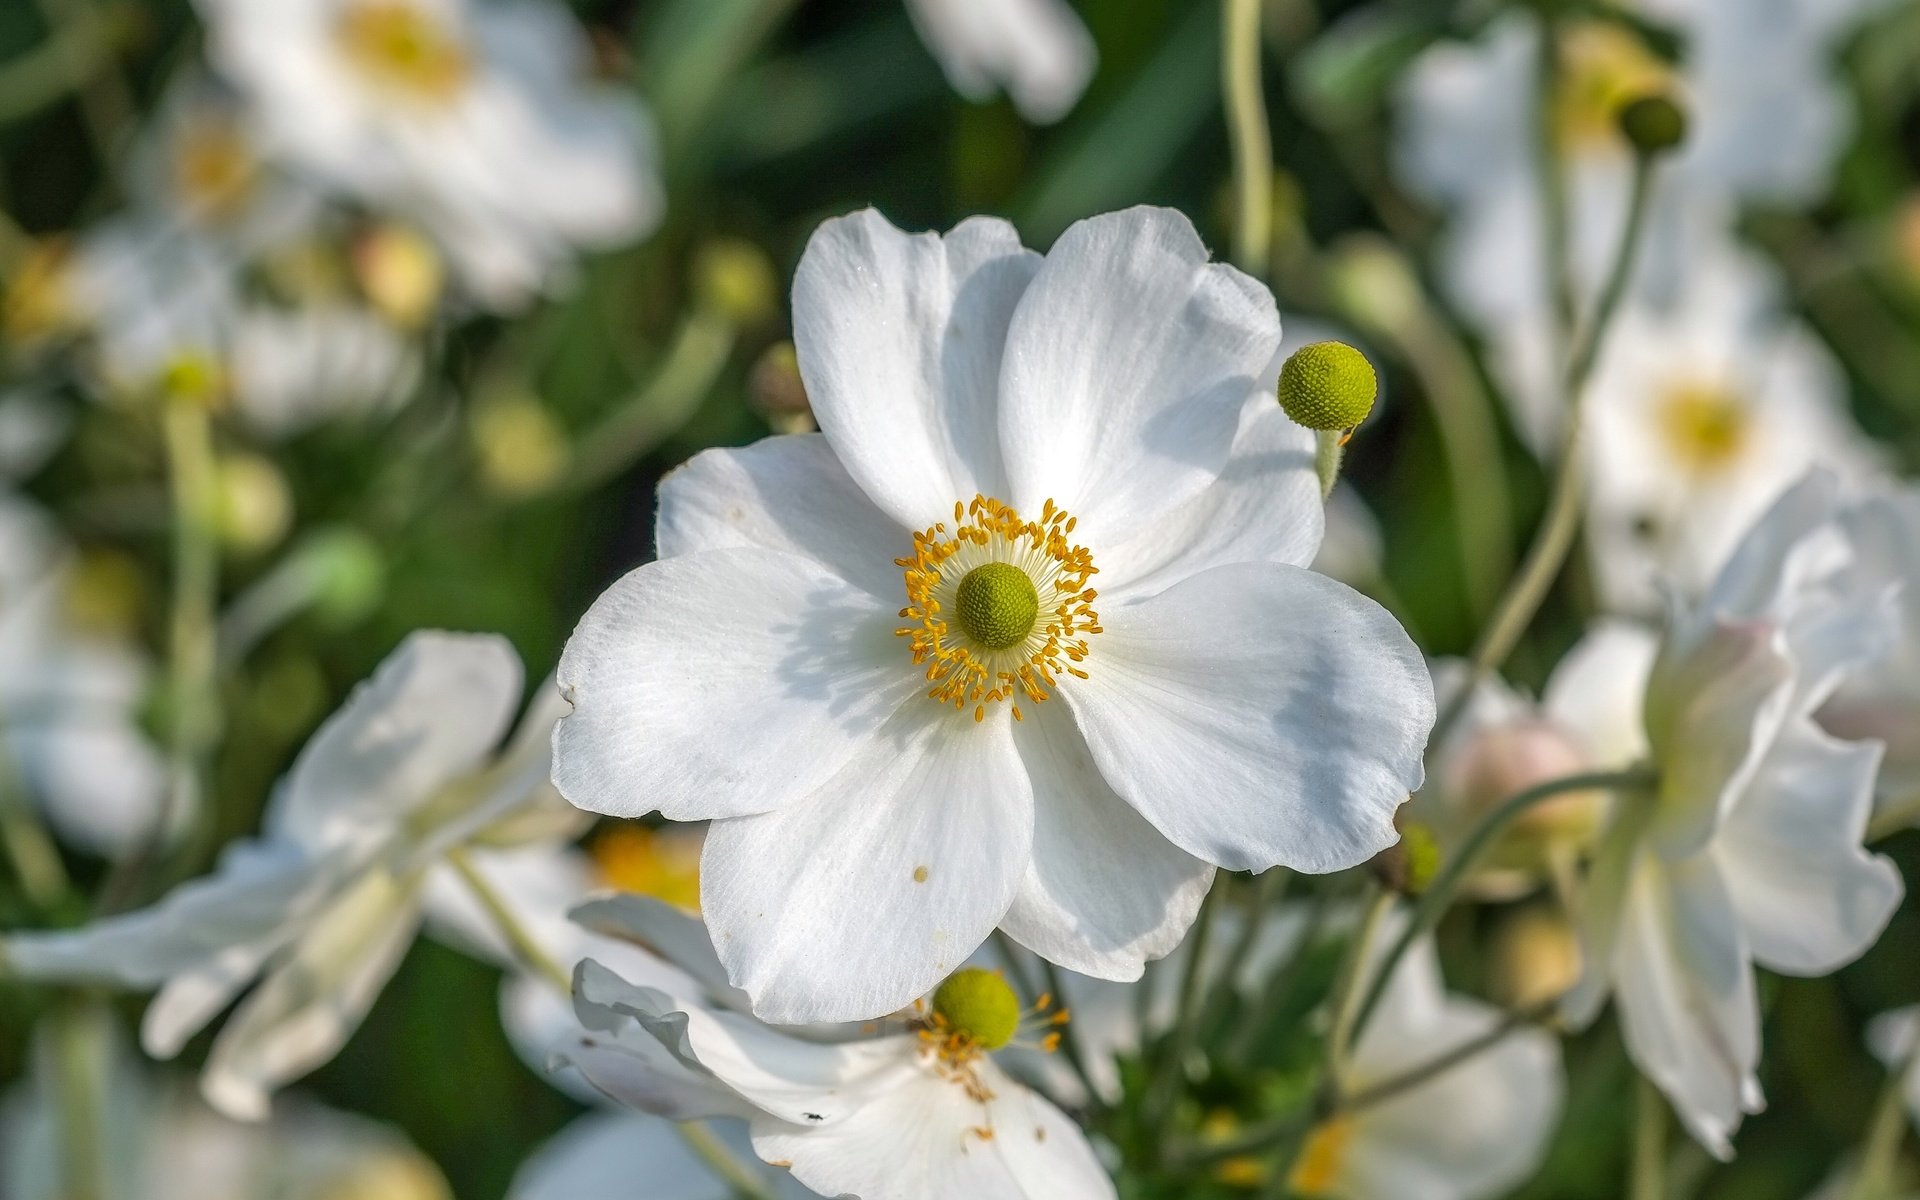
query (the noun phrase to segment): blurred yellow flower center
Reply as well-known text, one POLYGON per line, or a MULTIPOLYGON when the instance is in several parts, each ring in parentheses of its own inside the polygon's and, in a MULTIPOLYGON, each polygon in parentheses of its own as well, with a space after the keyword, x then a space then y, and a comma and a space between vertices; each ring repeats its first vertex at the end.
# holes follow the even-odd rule
POLYGON ((694 913, 700 911, 700 836, 682 831, 662 831, 628 823, 607 827, 593 839, 589 851, 602 882, 612 889, 650 896, 694 913))
POLYGON ((1353 1117, 1336 1117, 1317 1126, 1309 1136, 1288 1182, 1292 1192, 1305 1197, 1333 1196, 1342 1176, 1342 1169, 1354 1132, 1353 1117))
POLYGON ((173 146, 173 185, 186 208, 196 216, 230 216, 244 208, 253 193, 259 176, 260 164, 238 124, 223 116, 203 116, 182 127, 173 146))
POLYGON ((907 624, 895 632, 910 640, 913 663, 925 666, 931 698, 962 711, 971 706, 976 720, 984 720, 987 704, 1013 700, 1012 716, 1022 719, 1017 697, 1043 702, 1064 673, 1084 678, 1089 636, 1102 631, 1092 604, 1098 593, 1086 585, 1096 570, 1089 551, 1066 540, 1077 521, 1048 499, 1038 521, 1029 521, 1003 502, 977 494, 970 503, 955 502, 952 527, 943 522, 914 535, 914 555, 894 560, 903 570, 908 603, 898 614, 907 624))
POLYGON ((63 238, 53 238, 35 243, 21 258, 8 281, 3 308, 0 312, 0 328, 9 340, 19 343, 30 343, 59 332, 70 325, 73 319, 69 281, 70 243, 63 238))
POLYGON ((1688 385, 1672 389, 1664 396, 1660 417, 1664 436, 1673 455, 1683 466, 1700 474, 1719 473, 1738 460, 1752 437, 1752 417, 1736 395, 1721 387, 1688 385))
POLYGON ((1618 112, 1629 102, 1654 92, 1673 88, 1672 71, 1628 29, 1610 22, 1589 22, 1570 26, 1561 38, 1561 76, 1553 103, 1554 117, 1563 143, 1569 147, 1590 149, 1624 144, 1617 129, 1618 112))
POLYGON ((393 93, 415 100, 444 102, 459 92, 471 77, 472 64, 462 38, 438 16, 407 0, 366 0, 348 7, 337 28, 339 43, 348 60, 370 82, 393 93))

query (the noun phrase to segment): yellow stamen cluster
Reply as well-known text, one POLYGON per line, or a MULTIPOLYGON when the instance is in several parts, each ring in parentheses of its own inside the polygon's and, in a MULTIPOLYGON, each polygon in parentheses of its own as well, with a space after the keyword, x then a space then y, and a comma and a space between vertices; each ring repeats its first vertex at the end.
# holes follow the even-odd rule
POLYGON ((337 25, 338 42, 348 60, 370 82, 400 96, 435 102, 449 100, 471 80, 472 63, 461 36, 437 15, 408 0, 362 0, 348 8, 337 25))
POLYGON ((1043 993, 1032 1008, 1021 1011, 1015 992, 1000 972, 981 968, 965 968, 955 973, 935 992, 932 1005, 917 1000, 914 1006, 923 1052, 942 1076, 964 1087, 970 1097, 983 1104, 994 1097, 974 1068, 980 1056, 1012 1044, 1053 1053, 1061 1040, 1059 1028, 1069 1022, 1069 1012, 1063 1007, 1056 1008, 1052 993, 1043 993), (1022 1041, 1019 1035, 1045 1029, 1037 1041, 1022 1041))
POLYGON ((970 503, 955 502, 952 526, 942 522, 914 535, 914 555, 894 560, 903 569, 908 605, 898 612, 909 623, 895 632, 910 640, 913 663, 925 666, 930 698, 963 711, 971 706, 976 721, 984 720, 987 704, 1012 700, 1014 719, 1023 719, 1017 698, 1045 701, 1063 673, 1084 678, 1089 636, 1102 631, 1092 604, 1098 593, 1086 585, 1097 570, 1087 549, 1068 541, 1077 520, 1048 499, 1037 522, 998 500, 977 494, 970 503), (1033 587, 1030 611, 1024 590, 1007 586, 1006 569, 1017 569, 1033 587), (1032 623, 1023 633, 1007 628, 1009 598, 1018 599, 1019 617, 1032 623), (970 575, 975 580, 963 605, 962 586, 970 575))
POLYGON ((173 147, 173 183, 178 196, 196 218, 232 216, 243 209, 256 189, 261 167, 246 136, 235 120, 220 114, 201 115, 178 132, 173 147))
POLYGON ((1320 1197, 1333 1195, 1342 1177, 1344 1164, 1354 1131, 1354 1123, 1352 1117, 1336 1117, 1317 1126, 1310 1134, 1288 1182, 1292 1192, 1305 1197, 1320 1197))
POLYGON ((699 912, 701 836, 681 829, 655 829, 623 822, 603 829, 589 842, 589 853, 602 883, 616 890, 650 896, 691 912, 699 912))
POLYGON ((1720 386, 1691 384, 1672 388, 1662 399, 1660 421, 1669 446, 1682 465, 1701 474, 1715 474, 1729 467, 1741 457, 1753 432, 1751 415, 1736 394, 1720 386))

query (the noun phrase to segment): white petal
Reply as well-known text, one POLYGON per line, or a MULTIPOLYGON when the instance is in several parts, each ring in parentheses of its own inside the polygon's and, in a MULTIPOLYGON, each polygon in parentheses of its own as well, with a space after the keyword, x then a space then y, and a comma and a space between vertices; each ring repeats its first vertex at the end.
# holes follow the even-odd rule
MULTIPOLYGON (((507 1200, 633 1200, 637 1180, 644 1180, 647 1200, 731 1200, 737 1193, 687 1144, 672 1123, 661 1118, 631 1113, 597 1113, 579 1117, 540 1147, 517 1172, 507 1200)), ((726 1121, 709 1127, 742 1162, 752 1162, 752 1148, 743 1125, 726 1121)), ((781 1173, 769 1167, 762 1172, 769 1187, 782 1187, 786 1195, 810 1195, 781 1173)))
POLYGON ((1096 58, 1095 43, 1070 6, 1060 0, 909 0, 906 10, 955 90, 976 102, 990 97, 1001 83, 1025 118, 1042 124, 1059 120, 1077 101, 1093 74, 1096 58))
POLYGON ((1779 628, 1764 622, 1722 620, 1681 649, 1670 638, 1656 662, 1647 688, 1646 727, 1660 773, 1658 814, 1650 831, 1663 855, 1675 860, 1695 853, 1705 845, 1754 774, 1793 702, 1794 669, 1779 628))
POLYGON ((1913 1121, 1920 1124, 1920 1070, 1910 1066, 1916 1038, 1920 1038, 1920 1005, 1882 1013, 1870 1022, 1868 1028, 1868 1042, 1875 1056, 1891 1069, 1907 1066, 1908 1073, 1903 1083, 1903 1097, 1913 1121))
POLYGON ((668 475, 660 485, 656 541, 660 559, 714 549, 757 548, 796 553, 897 607, 905 593, 901 569, 893 560, 911 551, 911 532, 876 507, 853 479, 822 435, 768 437, 747 447, 707 449, 668 475))
POLYGON ((586 993, 607 1010, 646 1031, 688 1069, 710 1075, 757 1109, 782 1121, 814 1128, 839 1122, 904 1075, 920 1073, 918 1039, 910 1034, 838 1043, 812 1042, 788 1035, 741 1013, 715 1012, 677 1000, 656 989, 617 984, 598 964, 587 962, 576 976, 577 983, 592 982, 586 993))
POLYGON ((1603 618, 1594 622, 1580 640, 1555 667, 1543 691, 1542 706, 1547 716, 1583 742, 1597 768, 1622 770, 1643 761, 1649 753, 1642 710, 1648 681, 1658 649, 1658 638, 1651 630, 1630 621, 1603 618))
POLYGON ((1131 981, 1140 978, 1146 961, 1164 956, 1181 941, 1213 879, 1214 868, 1173 845, 1106 785, 1069 713, 1051 703, 1028 706, 1014 738, 1032 780, 1035 799, 1033 857, 1014 904, 1000 924, 1016 941, 1055 963, 1097 978, 1131 981))
POLYGON ((640 1024, 633 1006, 643 991, 593 960, 579 962, 574 973, 573 999, 575 1015, 585 1031, 553 1055, 553 1069, 574 1069, 602 1094, 615 1102, 675 1120, 691 1120, 717 1116, 750 1116, 758 1110, 703 1067, 685 1060, 640 1024))
POLYGON ((868 1019, 890 1014, 931 990, 979 946, 1008 910, 1029 862, 1034 824, 1032 787, 1012 741, 1009 714, 995 711, 983 722, 922 700, 870 734, 841 771, 808 796, 775 813, 718 822, 709 829, 701 863, 702 907, 712 940, 734 983, 752 995, 754 1013, 781 1024, 868 1019))
POLYGON ((1624 1036, 1633 1062, 1667 1095, 1680 1119, 1705 1148, 1723 1160, 1731 1156, 1731 1137, 1744 1115, 1762 1108, 1755 1071, 1760 1049, 1758 1001, 1746 943, 1726 887, 1711 862, 1703 856, 1682 864, 1661 864, 1651 855, 1644 855, 1630 883, 1613 968, 1624 1036))
POLYGON ((1862 846, 1881 749, 1874 743, 1844 743, 1825 734, 1803 717, 1788 725, 1730 812, 1712 846, 1757 960, 1773 969, 1795 975, 1823 976, 1860 956, 1878 938, 1904 893, 1900 873, 1886 857, 1868 853, 1862 846))
POLYGON ((589 609, 567 644, 556 676, 574 711, 559 722, 554 734, 554 783, 569 801, 591 811, 632 818, 656 810, 677 821, 769 811, 807 795, 872 739, 874 728, 925 684, 895 634, 896 613, 806 558, 772 551, 734 549, 685 556, 642 566, 615 583, 589 609))
POLYGON ((978 1066, 995 1099, 988 1104, 972 1099, 962 1085, 923 1068, 904 1084, 875 1097, 850 1116, 824 1128, 801 1128, 768 1120, 753 1123, 754 1148, 767 1161, 790 1162, 796 1179, 824 1195, 853 1196, 868 1200, 1105 1200, 1116 1193, 1079 1129, 1055 1109, 985 1061, 978 1066))
POLYGON ((698 983, 712 996, 742 1008, 746 1007, 744 994, 731 987, 703 922, 675 906, 650 896, 621 893, 598 897, 576 906, 569 914, 570 919, 589 931, 651 950, 698 983))
POLYGON ((1278 313, 1268 289, 1230 266, 1208 263, 1208 253, 1187 218, 1174 210, 1142 207, 1080 221, 1060 236, 1022 300, 1007 339, 1001 385, 1000 440, 1015 507, 1037 513, 1049 497, 1079 516, 1081 532, 1099 546, 1129 538, 1213 482, 1227 462, 1244 404, 1257 393, 1280 338, 1278 313))
POLYGON ((270 834, 313 846, 362 841, 392 827, 447 784, 477 767, 497 745, 520 704, 523 669, 509 642, 497 636, 422 631, 410 635, 309 741, 273 798, 265 821, 270 834))
POLYGON ((420 919, 410 880, 398 879, 383 871, 368 871, 307 930, 291 952, 246 999, 217 1036, 201 1080, 202 1093, 213 1107, 236 1120, 261 1120, 268 1114, 271 1092, 330 1060, 357 1028, 411 944, 420 919))
POLYGON ((996 435, 997 385, 1008 323, 1039 264, 1039 256, 1021 247, 1017 231, 1003 221, 974 217, 946 235, 903 233, 870 209, 824 223, 812 236, 796 272, 793 290, 794 342, 813 413, 852 478, 902 526, 917 530, 947 518, 954 504, 981 492, 1005 497, 996 435))
POLYGON ((1277 864, 1318 874, 1356 865, 1397 840, 1392 814, 1422 782, 1421 754, 1435 718, 1433 689, 1420 653, 1386 611, 1343 585, 1299 568, 1276 564, 1239 564, 1206 571, 1154 597, 1102 613, 1104 624, 1086 664, 1090 679, 1065 679, 1058 694, 1071 708, 1107 783, 1179 847, 1222 868, 1258 871, 1277 864))
POLYGON ((1247 404, 1229 460, 1217 480, 1180 507, 1164 514, 1121 543, 1100 548, 1098 589, 1110 605, 1133 594, 1151 594, 1212 566, 1239 562, 1280 562, 1303 567, 1313 564, 1325 526, 1325 513, 1314 465, 1314 436, 1287 418, 1270 396, 1262 395, 1247 404))
POLYGON ((45 723, 21 722, 7 731, 14 766, 28 782, 54 830, 65 843, 115 859, 146 843, 166 809, 166 772, 158 751, 134 723, 132 712, 82 710, 57 714, 45 723))

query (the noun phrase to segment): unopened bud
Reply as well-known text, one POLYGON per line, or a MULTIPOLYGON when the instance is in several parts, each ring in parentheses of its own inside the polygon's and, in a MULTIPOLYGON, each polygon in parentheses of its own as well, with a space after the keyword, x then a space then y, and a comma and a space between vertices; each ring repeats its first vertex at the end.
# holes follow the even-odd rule
POLYGON ((145 605, 145 581, 137 564, 126 554, 107 549, 86 549, 77 554, 64 580, 62 616, 69 627, 83 634, 114 638, 129 637, 137 632, 145 605))
POLYGON ((414 1154, 391 1153, 381 1155, 338 1172, 317 1190, 314 1200, 450 1200, 451 1192, 447 1183, 436 1167, 414 1154))
POLYGON ((362 236, 354 246, 353 266, 363 294, 386 318, 402 328, 413 329, 424 325, 439 303, 444 287, 445 265, 437 248, 423 234, 403 226, 384 223, 362 236))
POLYGON ((1656 93, 1638 98, 1624 105, 1619 111, 1618 122, 1621 133, 1640 154, 1651 156, 1665 153, 1679 146, 1686 139, 1688 122, 1685 112, 1668 94, 1656 93))
POLYGON ((772 264, 763 250, 752 242, 736 238, 725 238, 709 242, 699 250, 694 265, 694 289, 702 306, 723 316, 736 325, 751 326, 764 321, 776 311, 779 297, 779 282, 772 264))
POLYGON ((1365 356, 1352 346, 1336 341, 1322 341, 1302 347, 1286 360, 1279 376, 1278 395, 1281 406, 1292 420, 1306 428, 1323 431, 1351 430, 1363 422, 1374 406, 1378 390, 1377 376, 1365 356))
POLYGON ((284 476, 270 460, 256 454, 238 453, 221 458, 216 471, 217 498, 216 529, 224 545, 243 553, 255 553, 277 544, 291 528, 294 502, 284 476))
MULTIPOLYGON (((1455 802, 1465 814, 1482 814, 1535 786, 1592 769, 1587 753, 1566 730, 1546 718, 1526 717, 1491 725, 1474 733, 1451 765, 1446 782, 1455 802)), ((1531 806, 1511 823, 1506 840, 1585 840, 1596 831, 1604 814, 1607 796, 1601 791, 1567 792, 1531 806)))
POLYGON ((1502 921, 1494 936, 1490 985, 1495 999, 1516 1010, 1545 1004, 1567 993, 1578 980, 1582 966, 1579 940, 1569 921, 1553 907, 1538 904, 1525 907, 1502 921))
POLYGON ((811 410, 809 399, 799 372, 795 347, 791 342, 783 341, 770 346, 753 366, 749 382, 752 403, 777 433, 809 433, 817 428, 811 410))
POLYGON ((310 534, 300 552, 309 559, 318 577, 315 592, 314 611, 323 619, 342 626, 352 625, 374 610, 386 591, 386 566, 379 548, 368 536, 350 528, 334 527, 310 534))
POLYGON ((1403 895, 1414 896, 1424 891, 1437 871, 1441 857, 1439 847, 1430 829, 1422 823, 1408 821, 1400 825, 1401 839, 1373 857, 1367 867, 1383 888, 1403 895))
POLYGON ((509 497, 526 496, 543 490, 557 479, 568 463, 571 451, 566 433, 538 398, 525 395, 507 395, 489 399, 477 405, 472 415, 470 433, 482 479, 491 492, 509 497))

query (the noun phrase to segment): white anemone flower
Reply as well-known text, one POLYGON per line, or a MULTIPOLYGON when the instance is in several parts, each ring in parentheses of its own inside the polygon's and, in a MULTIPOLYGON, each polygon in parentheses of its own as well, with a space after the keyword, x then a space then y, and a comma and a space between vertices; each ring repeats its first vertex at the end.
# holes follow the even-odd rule
POLYGON ((1566 1008, 1574 1021, 1589 1021, 1610 991, 1617 1001, 1628 1051, 1642 1072, 1664 1092, 1695 1139, 1724 1159, 1742 1117, 1764 1105, 1756 1073, 1761 1035, 1753 966, 1801 976, 1825 975, 1858 957, 1876 940, 1904 891, 1893 864, 1861 848, 1881 749, 1876 742, 1844 742, 1819 729, 1811 715, 1849 672, 1882 652, 1893 638, 1892 590, 1878 580, 1851 540, 1833 477, 1818 472, 1788 491, 1748 534, 1699 604, 1678 609, 1656 647, 1648 634, 1636 658, 1649 664, 1637 717, 1644 736, 1621 760, 1650 760, 1657 777, 1651 795, 1623 795, 1591 872, 1581 919, 1585 972, 1566 1008))
POLYGON ((486 306, 511 307, 561 282, 575 250, 618 246, 645 234, 657 223, 662 204, 645 117, 629 99, 584 83, 590 48, 563 5, 537 0, 200 0, 215 67, 247 98, 268 153, 335 189, 418 222, 435 236, 469 290, 486 306))
POLYGON ((1061 119, 1079 100, 1094 72, 1098 54, 1091 35, 1065 0, 906 0, 907 13, 955 90, 970 100, 985 100, 1002 86, 1025 118, 1044 125, 1061 119))
POLYGON ((555 733, 555 785, 577 806, 614 815, 713 820, 702 862, 702 908, 729 972, 765 1018, 789 1023, 865 1019, 901 1009, 966 960, 997 925, 1048 959, 1090 975, 1129 980, 1180 940, 1218 867, 1326 872, 1356 865, 1396 840, 1391 815, 1421 779, 1420 752, 1435 716, 1430 679, 1407 634, 1375 603, 1308 569, 1323 530, 1310 436, 1279 413, 1267 369, 1280 335, 1267 289, 1208 255, 1186 218, 1146 207, 1078 223, 1044 257, 1022 248, 1011 225, 977 217, 942 235, 901 233, 872 210, 826 223, 810 241, 793 289, 798 363, 822 431, 701 454, 662 485, 657 561, 629 573, 594 603, 567 645, 558 680, 573 709, 555 733))
POLYGON ((1614 320, 1586 396, 1589 494, 1586 529, 1602 597, 1615 611, 1654 611, 1661 581, 1697 596, 1740 537, 1784 490, 1815 465, 1836 469, 1855 479, 1882 473, 1879 457, 1848 413, 1845 377, 1817 337, 1781 309, 1777 280, 1748 253, 1726 244, 1698 258, 1670 304, 1630 301, 1614 320))
POLYGON ((754 1152, 820 1194, 870 1200, 999 1200, 1041 1195, 1067 1200, 1102 1200, 1116 1192, 1081 1130, 1054 1105, 1012 1077, 993 1057, 1033 1021, 999 974, 975 967, 957 975, 911 1017, 864 1028, 782 1030, 747 1014, 743 995, 729 987, 696 918, 647 898, 623 897, 589 904, 581 915, 599 930, 655 946, 708 986, 704 995, 678 996, 630 982, 590 959, 575 974, 575 1009, 584 1031, 561 1057, 613 1099, 678 1121, 722 1116, 747 1120, 754 1152))
POLYGON ((1849 116, 1834 65, 1838 42, 1870 6, 1850 0, 1785 0, 1762 9, 1744 0, 1646 0, 1632 7, 1681 34, 1687 49, 1678 67, 1659 58, 1624 24, 1591 17, 1562 21, 1561 82, 1555 97, 1539 97, 1539 22, 1523 12, 1499 18, 1477 41, 1436 44, 1409 71, 1400 94, 1397 148, 1403 178, 1451 216, 1441 256, 1446 290, 1492 341, 1496 366, 1522 435, 1543 455, 1555 445, 1560 418, 1535 117, 1546 102, 1568 162, 1569 242, 1577 291, 1588 298, 1596 292, 1624 229, 1632 171, 1630 150, 1614 125, 1619 105, 1655 88, 1675 91, 1689 112, 1688 140, 1659 170, 1649 240, 1635 284, 1660 299, 1692 273, 1693 240, 1724 236, 1736 205, 1753 201, 1799 205, 1819 198, 1843 147, 1849 116))
POLYGON ((1920 822, 1920 490, 1909 486, 1881 495, 1878 503, 1858 506, 1847 513, 1849 532, 1865 563, 1881 580, 1900 583, 1899 637, 1891 651, 1851 672, 1817 715, 1823 727, 1840 738, 1880 740, 1886 748, 1877 779, 1876 828, 1890 829, 1920 822))
MULTIPOLYGON (((1294 1195, 1342 1200, 1485 1200, 1505 1194, 1532 1176, 1543 1160, 1564 1106, 1565 1079, 1557 1039, 1543 1029, 1514 1029, 1483 1051, 1401 1092, 1322 1123, 1309 1135, 1288 1182, 1294 1195)), ((1504 1020, 1501 1010, 1485 1002, 1447 992, 1432 943, 1423 939, 1403 958, 1349 1058, 1345 1079, 1351 1095, 1418 1070, 1449 1050, 1488 1036, 1504 1020)))
POLYGON ((390 413, 408 398, 419 377, 418 351, 391 324, 368 310, 338 302, 320 302, 288 309, 261 304, 249 306, 234 314, 226 346, 227 388, 236 411, 247 424, 264 437, 281 439, 327 422, 366 420, 390 413))
POLYGON ((80 240, 64 273, 62 289, 70 317, 88 335, 93 381, 109 401, 144 401, 162 388, 170 374, 186 366, 210 376, 217 373, 240 299, 239 261, 225 248, 152 213, 130 213, 99 224, 80 240))
POLYGON ((110 858, 119 858, 152 840, 163 817, 166 777, 158 752, 140 728, 137 715, 149 689, 150 665, 118 622, 128 598, 111 592, 114 580, 90 580, 78 555, 63 542, 51 518, 25 500, 0 490, 0 768, 44 814, 54 832, 71 846, 110 858))
POLYGON ((238 1119, 263 1119, 274 1089, 329 1060, 357 1027, 413 941, 422 919, 422 885, 433 872, 449 870, 445 853, 490 830, 506 829, 545 793, 552 708, 537 702, 503 751, 494 753, 520 702, 521 664, 505 641, 493 636, 423 632, 412 634, 315 734, 272 796, 262 837, 229 845, 213 875, 181 885, 151 907, 67 932, 17 932, 0 943, 6 969, 29 978, 98 981, 161 990, 144 1015, 142 1044, 153 1057, 169 1058, 243 991, 248 993, 215 1039, 202 1079, 202 1092, 217 1109, 238 1119))

